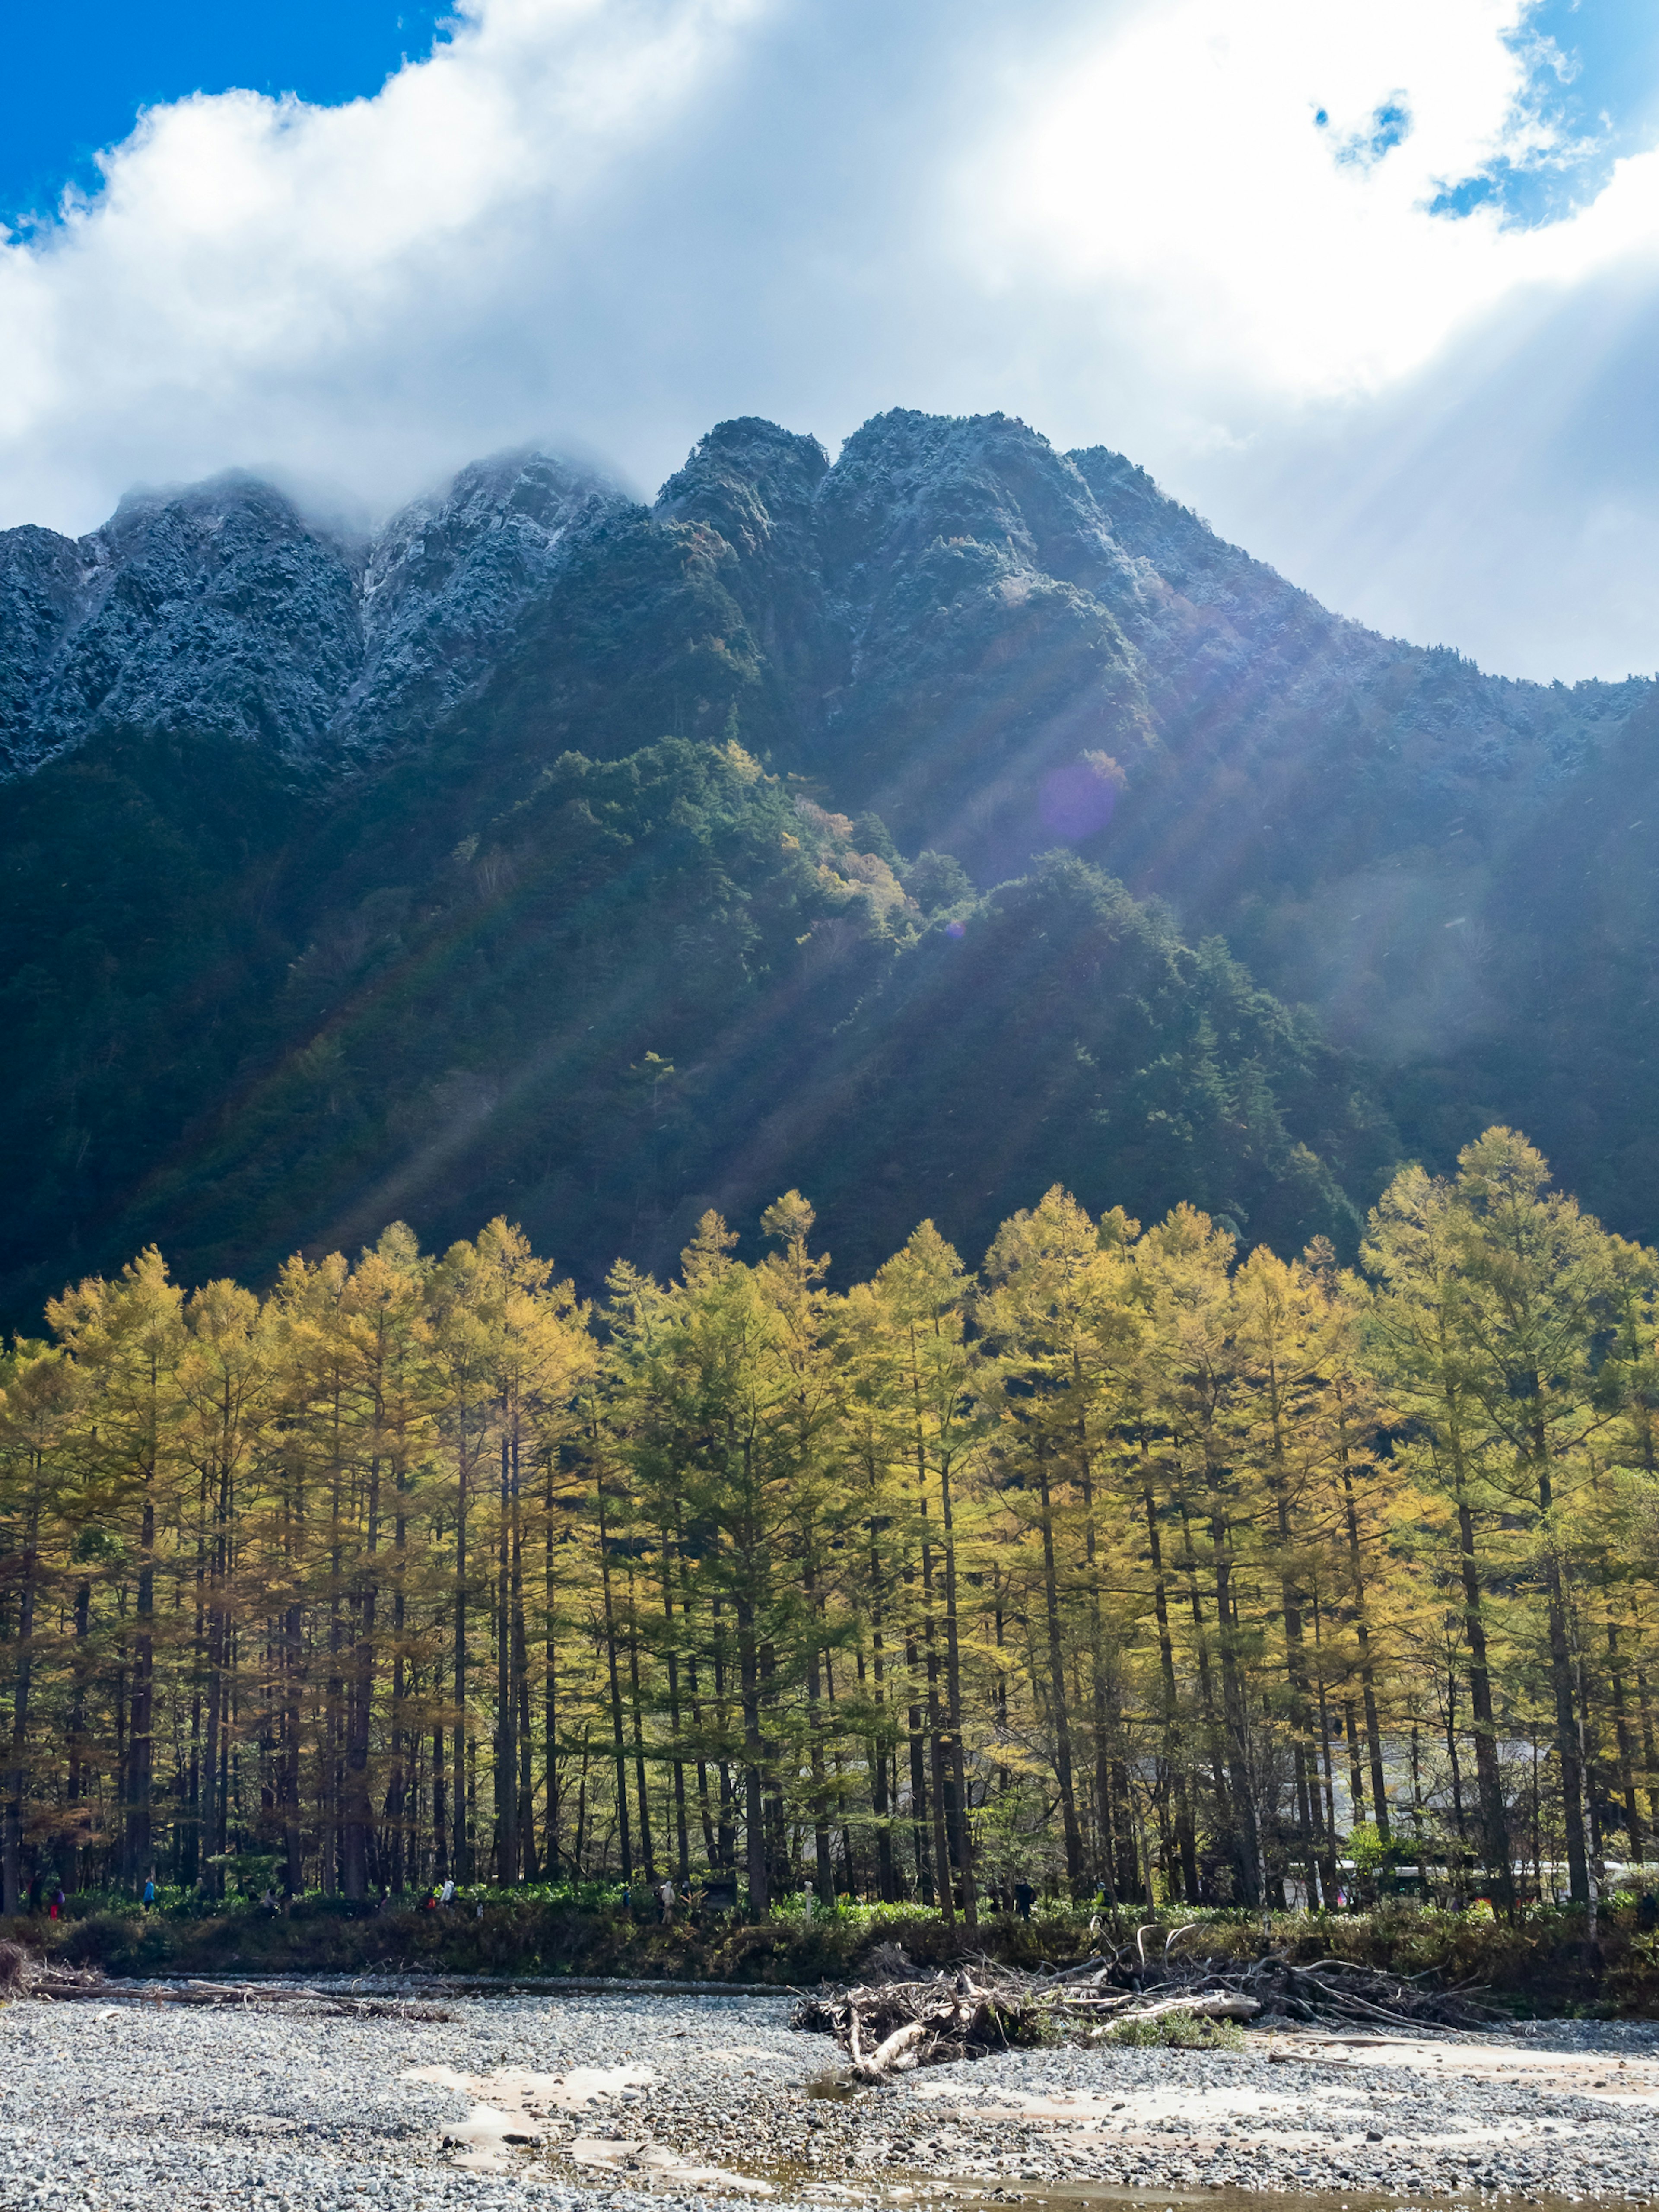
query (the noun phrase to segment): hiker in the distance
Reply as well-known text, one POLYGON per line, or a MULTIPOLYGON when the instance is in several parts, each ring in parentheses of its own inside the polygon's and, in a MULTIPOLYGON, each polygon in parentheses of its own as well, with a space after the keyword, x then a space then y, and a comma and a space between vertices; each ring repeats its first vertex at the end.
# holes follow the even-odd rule
POLYGON ((665 1877, 655 1886, 659 1913, 659 1924, 667 1925, 672 1924, 678 1897, 674 1883, 671 1878, 665 1877))
POLYGON ((48 1917, 55 1922, 62 1917, 66 1900, 65 1894, 60 1881, 55 1887, 48 1905, 48 1917))
POLYGON ((437 1901, 441 1905, 447 1906, 453 1904, 455 1895, 456 1886, 453 1879, 446 1879, 438 1893, 437 1901))
POLYGON ((142 1895, 142 1909, 147 1914, 153 1909, 155 1899, 155 1885, 153 1873, 143 1882, 142 1895))
POLYGON ((1032 1886, 1027 1882, 1022 1881, 1014 1886, 1013 1894, 1016 1912, 1020 1918, 1029 1921, 1036 1893, 1032 1886))

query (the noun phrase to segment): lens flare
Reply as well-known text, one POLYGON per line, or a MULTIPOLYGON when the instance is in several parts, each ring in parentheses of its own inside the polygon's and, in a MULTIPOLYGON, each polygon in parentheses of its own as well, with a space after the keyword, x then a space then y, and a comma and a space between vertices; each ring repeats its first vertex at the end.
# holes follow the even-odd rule
POLYGON ((1038 811, 1045 829, 1068 842, 1078 842, 1104 830, 1112 818, 1116 799, 1116 785, 1089 760, 1080 760, 1054 769, 1044 778, 1039 793, 1038 811))

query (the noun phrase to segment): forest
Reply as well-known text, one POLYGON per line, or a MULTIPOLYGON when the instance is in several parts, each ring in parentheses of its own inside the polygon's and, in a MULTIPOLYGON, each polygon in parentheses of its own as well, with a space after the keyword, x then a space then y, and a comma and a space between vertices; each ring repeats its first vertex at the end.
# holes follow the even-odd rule
POLYGON ((1057 1896, 1231 1905, 1339 1901, 1361 1865, 1398 1856, 1455 1867, 1501 1911, 1528 1893, 1593 1901, 1619 1862, 1643 1862, 1656 1815, 1659 1256, 1584 1214, 1521 1134, 1490 1128, 1442 1179, 1405 1167, 1371 1212, 1355 1271, 1322 1237, 1286 1258, 1184 1204, 1147 1227, 1115 1209, 1096 1218, 1060 1187, 1001 1224, 976 1273, 928 1222, 865 1282, 832 1291, 808 1201, 792 1190, 766 1210, 757 1260, 710 1211, 666 1283, 624 1262, 588 1303, 503 1219, 434 1257, 399 1224, 356 1257, 290 1258, 264 1296, 228 1279, 185 1291, 156 1249, 52 1300, 46 1338, 15 1340, 0 1371, 0 1639, 3 1639, 3 1911, 45 1870, 69 1890, 134 1891, 149 1876, 216 1898, 261 1860, 279 1890, 360 1899, 437 1881, 730 1883, 756 1917, 787 1895, 919 1901, 971 1926, 1023 1881, 1057 1896))

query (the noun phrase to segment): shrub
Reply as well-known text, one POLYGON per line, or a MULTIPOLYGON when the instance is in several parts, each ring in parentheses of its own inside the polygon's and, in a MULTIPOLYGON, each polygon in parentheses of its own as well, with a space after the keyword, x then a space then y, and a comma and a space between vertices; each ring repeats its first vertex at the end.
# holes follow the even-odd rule
POLYGON ((1236 2021, 1211 2020, 1188 2013, 1176 2013, 1146 2021, 1124 2020, 1106 2029, 1103 2041, 1133 2047, 1157 2047, 1190 2050, 1241 2050, 1244 2045, 1243 2032, 1236 2021))

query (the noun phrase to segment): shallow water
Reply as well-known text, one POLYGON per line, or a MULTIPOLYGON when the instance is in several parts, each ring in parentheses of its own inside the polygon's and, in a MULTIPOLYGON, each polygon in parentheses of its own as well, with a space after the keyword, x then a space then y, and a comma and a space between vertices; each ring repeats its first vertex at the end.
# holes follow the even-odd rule
MULTIPOLYGON (((1218 2212, 1493 2212, 1493 2208, 1522 2205, 1545 2212, 1630 2212, 1632 2205, 1650 2201, 1639 2194, 1546 2196, 1474 2190, 1423 2194, 1372 2192, 1304 2194, 1285 2191, 1246 2191, 1225 2189, 1173 2190, 1102 2184, 1038 2181, 1012 2176, 1000 2180, 981 2175, 953 2178, 892 2167, 882 2181, 828 2185, 814 2170, 799 2165, 732 2160, 733 2169, 773 2185, 779 2199, 855 2205, 1021 2205, 1034 2212, 1089 2212, 1095 2207, 1139 2207, 1148 2212, 1203 2204, 1218 2212)), ((717 2197, 718 2190, 705 2187, 702 2195, 717 2197)))

